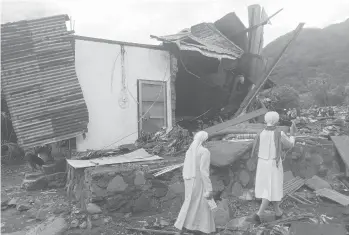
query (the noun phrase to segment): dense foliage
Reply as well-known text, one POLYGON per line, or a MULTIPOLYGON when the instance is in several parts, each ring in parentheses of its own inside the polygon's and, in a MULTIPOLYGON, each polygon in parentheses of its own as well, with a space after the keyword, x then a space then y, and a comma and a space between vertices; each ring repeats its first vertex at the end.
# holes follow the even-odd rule
MULTIPOLYGON (((275 69, 270 78, 278 85, 289 85, 299 92, 301 99, 300 104, 305 106, 313 104, 322 105, 338 105, 348 103, 349 85, 349 19, 339 24, 335 24, 322 29, 305 28, 296 40, 287 51, 278 65, 275 69)), ((274 60, 293 34, 289 33, 272 42, 264 48, 263 54, 270 61, 274 60)))

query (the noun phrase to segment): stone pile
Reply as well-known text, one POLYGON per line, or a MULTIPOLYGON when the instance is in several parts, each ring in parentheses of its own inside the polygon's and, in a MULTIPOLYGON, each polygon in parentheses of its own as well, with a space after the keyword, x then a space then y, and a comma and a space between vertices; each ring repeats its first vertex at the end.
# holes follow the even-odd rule
POLYGON ((174 212, 179 211, 184 195, 184 187, 179 171, 169 173, 172 177, 163 177, 155 178, 152 174, 148 173, 149 169, 144 168, 139 164, 123 164, 114 166, 105 166, 88 168, 82 171, 70 169, 68 173, 69 180, 68 184, 68 188, 70 196, 79 201, 81 208, 85 210, 90 203, 94 203, 99 206, 104 210, 111 212, 126 213, 138 213, 148 211, 174 210, 174 212))
POLYGON ((21 187, 27 190, 28 191, 40 190, 48 188, 60 188, 65 186, 66 184, 66 180, 67 176, 66 171, 66 160, 64 159, 60 159, 52 164, 46 165, 43 166, 43 172, 39 172, 29 173, 25 174, 25 177, 22 183, 21 187))

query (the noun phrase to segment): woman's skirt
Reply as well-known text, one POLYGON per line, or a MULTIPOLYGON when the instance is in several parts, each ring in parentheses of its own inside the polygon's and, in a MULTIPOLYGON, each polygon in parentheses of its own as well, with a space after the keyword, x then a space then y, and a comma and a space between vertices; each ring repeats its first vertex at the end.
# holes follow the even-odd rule
POLYGON ((208 234, 216 231, 213 214, 208 204, 208 201, 204 197, 204 189, 202 179, 197 177, 189 180, 184 180, 185 188, 185 199, 174 226, 178 229, 181 230, 185 228, 192 231, 199 231, 208 234))
POLYGON ((258 161, 256 173, 255 190, 255 198, 267 199, 269 201, 281 201, 283 197, 283 169, 282 162, 281 160, 278 168, 275 160, 266 160, 259 157, 258 161))

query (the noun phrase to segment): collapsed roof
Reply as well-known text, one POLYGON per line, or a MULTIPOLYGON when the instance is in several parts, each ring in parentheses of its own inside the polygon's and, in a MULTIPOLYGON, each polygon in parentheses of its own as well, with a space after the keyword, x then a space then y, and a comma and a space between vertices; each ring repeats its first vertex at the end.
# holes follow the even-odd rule
POLYGON ((219 59, 230 59, 234 60, 240 58, 244 54, 244 50, 246 50, 247 44, 247 36, 245 32, 246 28, 235 13, 230 13, 214 23, 201 23, 193 26, 189 29, 183 30, 177 34, 164 36, 151 36, 151 37, 163 42, 164 44, 169 43, 176 44, 181 51, 195 51, 205 56, 219 59))

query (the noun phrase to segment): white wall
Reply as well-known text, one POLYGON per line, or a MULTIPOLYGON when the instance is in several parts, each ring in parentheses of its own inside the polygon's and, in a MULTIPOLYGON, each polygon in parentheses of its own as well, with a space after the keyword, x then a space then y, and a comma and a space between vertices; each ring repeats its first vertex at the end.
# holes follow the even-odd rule
POLYGON ((122 87, 121 70, 121 55, 116 59, 121 50, 120 45, 112 44, 101 42, 88 41, 77 39, 75 48, 76 64, 76 71, 83 93, 89 113, 89 117, 88 132, 85 139, 80 136, 76 138, 77 151, 83 151, 90 149, 96 150, 104 148, 113 148, 123 144, 133 143, 138 138, 137 87, 137 79, 161 81, 165 80, 167 83, 167 123, 169 127, 172 125, 171 109, 170 74, 170 54, 166 51, 130 46, 125 46, 125 65, 126 83, 130 92, 126 92, 129 99, 129 105, 126 109, 122 109, 119 105, 119 98, 122 87), (131 135, 116 143, 115 142, 128 135, 131 135), (115 62, 115 70, 112 69, 115 62))

